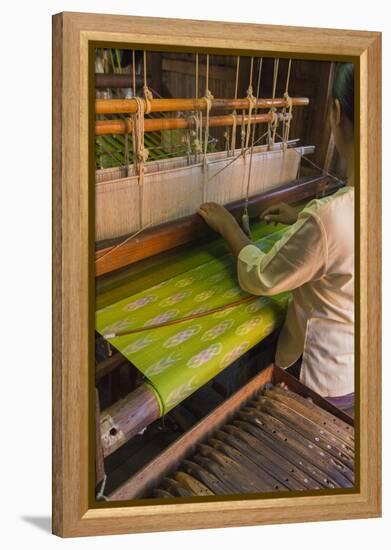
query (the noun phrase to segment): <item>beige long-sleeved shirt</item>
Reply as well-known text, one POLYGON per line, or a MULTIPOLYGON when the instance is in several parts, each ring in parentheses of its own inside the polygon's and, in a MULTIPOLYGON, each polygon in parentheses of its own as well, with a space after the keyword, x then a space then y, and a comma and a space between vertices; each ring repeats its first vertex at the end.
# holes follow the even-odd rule
POLYGON ((354 392, 354 187, 345 187, 331 196, 310 201, 299 215, 296 223, 292 225, 267 254, 254 245, 249 244, 240 251, 238 258, 238 277, 240 285, 247 292, 258 295, 273 295, 286 291, 292 291, 292 298, 289 304, 286 319, 279 336, 275 362, 279 367, 288 368, 303 354, 300 381, 323 396, 336 396, 354 392))

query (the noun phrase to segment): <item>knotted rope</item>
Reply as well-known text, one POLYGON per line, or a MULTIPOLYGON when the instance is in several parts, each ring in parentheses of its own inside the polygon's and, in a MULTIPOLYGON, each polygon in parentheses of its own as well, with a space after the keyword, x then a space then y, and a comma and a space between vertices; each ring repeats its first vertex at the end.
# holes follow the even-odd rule
MULTIPOLYGON (((236 125, 237 127, 236 109, 234 109, 232 113, 233 119, 233 121, 231 144, 232 155, 234 155, 234 151, 236 150, 236 125)), ((240 64, 240 56, 237 56, 236 76, 235 85, 235 91, 234 98, 237 99, 238 91, 239 70, 240 64)))
MULTIPOLYGON (((242 217, 242 225, 243 229, 250 239, 251 237, 250 220, 248 212, 249 193, 250 189, 251 173, 253 153, 255 134, 255 119, 252 125, 252 134, 250 154, 250 160, 246 190, 245 198, 244 211, 242 217)), ((258 71, 257 94, 255 98, 252 94, 252 79, 253 61, 252 57, 251 64, 250 83, 248 91, 248 98, 250 94, 249 90, 251 90, 251 105, 252 103, 251 111, 249 107, 249 118, 248 137, 250 132, 251 115, 252 115, 253 106, 255 106, 254 114, 256 115, 257 111, 257 104, 260 92, 260 85, 262 68, 263 60, 262 58, 258 60, 258 71)), ((248 141, 247 144, 248 147, 248 141)))
POLYGON ((283 114, 285 115, 283 121, 283 151, 285 152, 287 148, 287 143, 289 138, 290 128, 292 117, 293 102, 291 97, 289 95, 289 85, 291 70, 291 64, 292 60, 290 58, 288 66, 286 83, 284 95, 287 105, 288 106, 283 108, 283 114))
MULTIPOLYGON (((143 88, 144 98, 134 96, 137 107, 136 113, 132 114, 133 136, 133 148, 136 167, 138 177, 139 199, 139 228, 143 229, 143 204, 144 184, 145 164, 147 161, 149 154, 148 150, 145 146, 144 139, 144 130, 145 114, 151 113, 151 110, 153 95, 147 84, 147 63, 146 52, 144 49, 144 84, 143 88)), ((133 83, 135 87, 135 69, 133 69, 133 83)), ((133 61, 134 63, 135 56, 133 56, 133 61)))
POLYGON ((279 121, 274 103, 276 90, 277 79, 278 75, 279 59, 275 57, 274 64, 273 87, 272 94, 272 98, 273 102, 272 106, 269 111, 269 113, 272 117, 270 122, 268 124, 268 144, 270 150, 274 147, 276 131, 278 126, 278 121, 279 121))
POLYGON ((212 107, 214 97, 209 89, 209 54, 207 54, 206 62, 206 78, 205 95, 203 98, 206 104, 206 118, 204 139, 203 148, 203 156, 202 167, 203 173, 202 198, 203 202, 206 202, 207 187, 206 174, 208 166, 207 157, 207 150, 209 138, 209 129, 210 111, 212 107))

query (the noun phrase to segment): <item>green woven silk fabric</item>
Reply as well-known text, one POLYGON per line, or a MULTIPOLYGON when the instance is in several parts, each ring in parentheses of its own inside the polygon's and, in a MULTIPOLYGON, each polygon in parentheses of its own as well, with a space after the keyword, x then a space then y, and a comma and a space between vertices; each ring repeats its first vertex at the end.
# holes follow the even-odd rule
MULTIPOLYGON (((250 302, 194 319, 129 335, 124 335, 110 339, 110 343, 116 348, 145 375, 158 398, 162 416, 203 385, 278 327, 284 320, 289 295, 285 293, 274 297, 255 297, 250 302)), ((135 329, 178 319, 234 302, 249 295, 238 286, 235 259, 229 254, 224 254, 216 258, 212 254, 204 254, 203 262, 159 283, 96 311, 96 329, 102 335, 135 329)), ((252 237, 261 250, 268 251, 284 232, 284 228, 278 225, 272 233, 271 227, 257 226, 252 237)))

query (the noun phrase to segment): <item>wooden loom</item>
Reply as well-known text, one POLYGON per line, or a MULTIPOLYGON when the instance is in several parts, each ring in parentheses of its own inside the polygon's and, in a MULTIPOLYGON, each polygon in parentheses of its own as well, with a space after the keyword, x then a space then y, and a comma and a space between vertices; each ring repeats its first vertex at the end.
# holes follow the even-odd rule
MULTIPOLYGON (((96 276, 106 275, 97 284, 98 290, 122 286, 125 280, 163 266, 162 281, 167 271, 166 264, 174 259, 177 248, 210 237, 210 231, 194 212, 201 202, 212 200, 226 205, 236 218, 241 222, 244 211, 253 219, 267 206, 280 201, 295 203, 336 190, 342 184, 326 175, 297 179, 301 156, 313 152, 313 147, 297 147, 297 141, 289 141, 289 127, 293 106, 306 106, 309 102, 307 98, 290 98, 288 94, 288 75, 285 95, 281 98, 275 98, 278 63, 274 75, 272 98, 263 99, 252 95, 251 79, 247 98, 213 99, 206 85, 205 98, 181 99, 153 99, 144 87, 145 98, 122 100, 96 100, 96 115, 130 114, 130 118, 96 121, 96 134, 101 136, 114 133, 124 134, 128 158, 131 136, 134 162, 114 169, 98 170, 96 177, 96 276), (188 130, 194 146, 185 157, 147 162, 143 140, 144 132, 182 128, 188 130), (229 126, 234 132, 241 127, 242 146, 238 149, 233 138, 228 151, 212 153, 207 151, 209 127, 229 126), (256 124, 267 123, 267 145, 257 145, 254 140, 256 124), (155 112, 174 112, 192 112, 188 117, 149 119, 144 115, 155 112), (233 114, 213 115, 213 109, 234 110, 233 114), (283 135, 280 142, 276 141, 280 131, 283 135), (119 268, 126 268, 126 271, 112 273, 119 268), (267 113, 258 113, 260 109, 266 109, 267 113), (243 111, 237 116, 236 109, 243 111)), ((103 479, 103 461, 158 419, 161 413, 155 395, 148 384, 142 383, 101 412, 97 430, 97 483, 103 479)), ((117 375, 127 362, 118 352, 97 364, 96 379, 117 375)), ((116 499, 133 498, 148 493, 154 484, 149 477, 148 486, 136 491, 115 492, 110 498, 116 499)), ((163 473, 157 468, 156 479, 163 473)), ((164 474, 173 469, 165 467, 164 474)))

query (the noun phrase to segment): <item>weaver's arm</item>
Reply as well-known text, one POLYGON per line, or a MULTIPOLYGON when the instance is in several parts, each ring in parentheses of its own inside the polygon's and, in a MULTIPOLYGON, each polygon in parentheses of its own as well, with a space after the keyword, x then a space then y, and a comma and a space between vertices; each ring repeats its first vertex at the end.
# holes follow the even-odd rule
POLYGON ((248 292, 257 295, 273 295, 287 291, 291 291, 309 282, 320 278, 326 273, 327 265, 327 243, 325 231, 321 220, 312 214, 304 210, 299 216, 297 221, 286 231, 281 239, 275 243, 271 250, 267 253, 262 252, 259 248, 252 244, 247 245, 239 252, 237 260, 238 279, 241 287, 248 292))
POLYGON ((237 260, 238 280, 243 290, 256 295, 273 295, 286 291, 290 291, 312 280, 319 278, 325 274, 327 265, 327 244, 325 231, 321 220, 314 214, 305 210, 300 213, 297 220, 275 244, 267 254, 263 252, 249 240, 240 228, 233 216, 223 207, 215 203, 206 203, 199 208, 198 212, 212 228, 220 233, 227 243, 237 260))
POLYGON ((208 225, 222 236, 226 242, 235 258, 237 258, 241 250, 252 242, 242 230, 237 222, 227 209, 216 203, 212 202, 202 204, 197 211, 203 218, 208 225))

